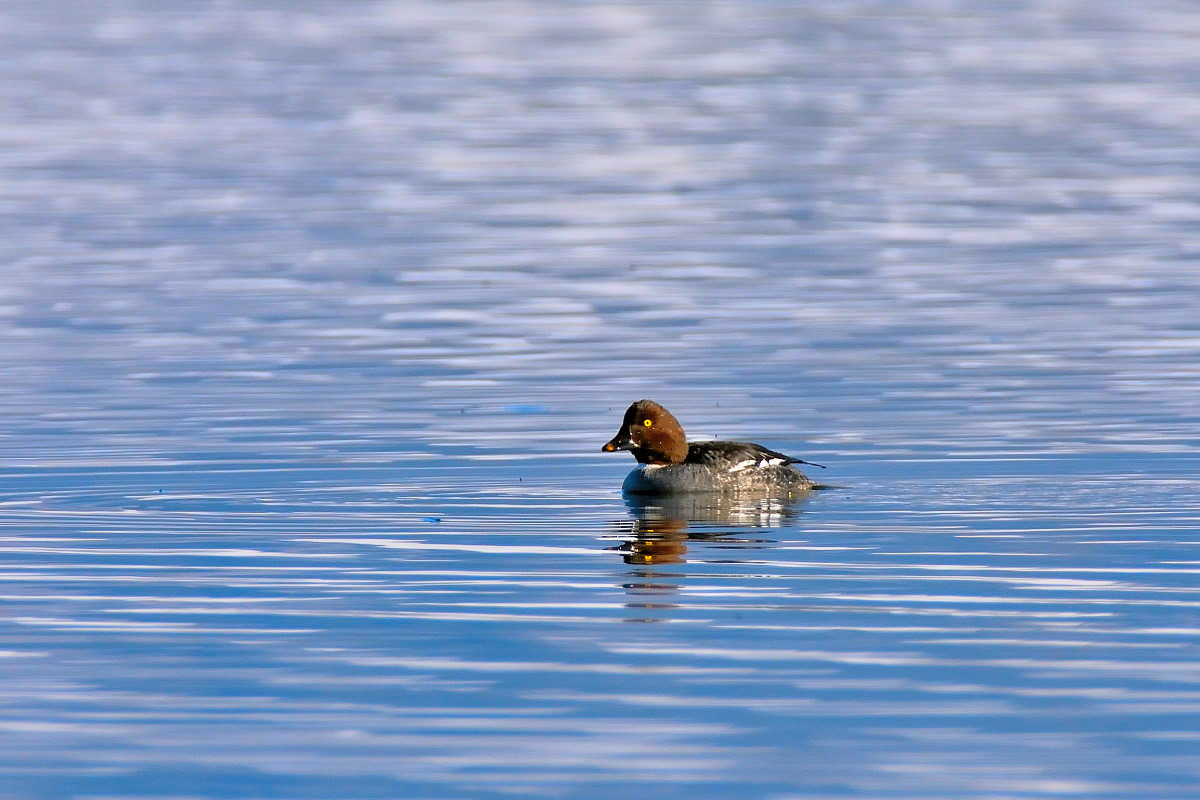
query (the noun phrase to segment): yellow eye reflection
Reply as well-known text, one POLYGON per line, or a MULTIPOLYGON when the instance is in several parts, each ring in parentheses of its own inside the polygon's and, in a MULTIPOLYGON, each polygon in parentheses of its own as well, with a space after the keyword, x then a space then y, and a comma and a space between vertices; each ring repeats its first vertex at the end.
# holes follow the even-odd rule
POLYGON ((651 427, 653 422, 649 419, 647 419, 643 421, 643 425, 647 427, 651 427))

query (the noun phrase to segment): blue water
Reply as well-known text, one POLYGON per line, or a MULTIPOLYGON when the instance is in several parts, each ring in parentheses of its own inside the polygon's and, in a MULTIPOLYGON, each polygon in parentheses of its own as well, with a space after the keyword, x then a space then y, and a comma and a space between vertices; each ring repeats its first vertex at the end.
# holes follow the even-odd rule
POLYGON ((4 800, 608 797, 812 799, 1200 798, 1200 268, 1200 24, 1191 3, 687 2, 165 2, 13 3, 0 7, 0 566, 0 797, 4 800), (828 466, 817 478, 842 487, 788 504, 769 498, 628 505, 618 491, 631 459, 599 452, 633 399, 663 402, 696 438, 747 438, 828 466))

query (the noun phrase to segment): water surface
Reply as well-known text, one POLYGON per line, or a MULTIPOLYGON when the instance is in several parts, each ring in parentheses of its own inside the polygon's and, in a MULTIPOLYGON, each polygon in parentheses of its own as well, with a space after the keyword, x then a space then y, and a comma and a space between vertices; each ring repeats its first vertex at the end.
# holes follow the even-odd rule
POLYGON ((766 798, 1194 798, 1200 796, 1200 481, 1196 480, 1200 174, 1197 19, 1189 4, 1053 4, 616 2, 151 3, 88 4, 10 2, 0 13, 0 264, 0 540, 2 581, 0 797, 23 798, 761 797, 766 798), (646 396, 668 405, 694 437, 748 438, 829 466, 819 478, 843 487, 800 499, 628 504, 618 492, 629 458, 600 452, 629 402, 646 396))

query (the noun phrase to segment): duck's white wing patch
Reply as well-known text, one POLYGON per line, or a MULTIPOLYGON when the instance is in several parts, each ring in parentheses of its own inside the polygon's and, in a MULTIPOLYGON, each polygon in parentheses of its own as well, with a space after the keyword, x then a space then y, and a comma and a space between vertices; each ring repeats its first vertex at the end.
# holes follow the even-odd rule
POLYGON ((763 457, 756 459, 748 459, 741 461, 729 468, 728 472, 732 473, 742 471, 746 469, 760 469, 780 465, 785 463, 785 459, 776 457, 763 457))

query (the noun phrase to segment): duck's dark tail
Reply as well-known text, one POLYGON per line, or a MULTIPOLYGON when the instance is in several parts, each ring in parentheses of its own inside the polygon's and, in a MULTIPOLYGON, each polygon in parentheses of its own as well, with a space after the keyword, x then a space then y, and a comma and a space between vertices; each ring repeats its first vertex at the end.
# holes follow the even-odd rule
POLYGON ((823 465, 796 458, 788 457, 783 464, 801 464, 819 467, 823 469, 827 468, 823 465))

